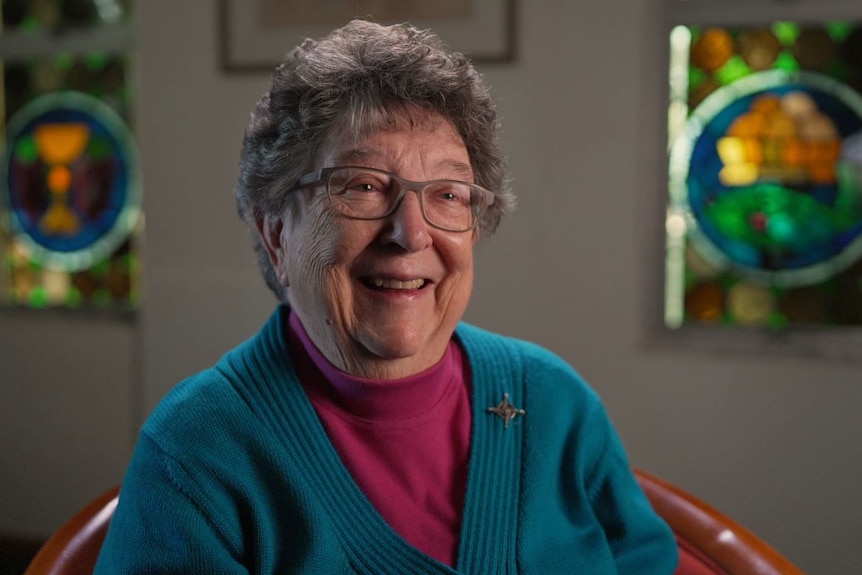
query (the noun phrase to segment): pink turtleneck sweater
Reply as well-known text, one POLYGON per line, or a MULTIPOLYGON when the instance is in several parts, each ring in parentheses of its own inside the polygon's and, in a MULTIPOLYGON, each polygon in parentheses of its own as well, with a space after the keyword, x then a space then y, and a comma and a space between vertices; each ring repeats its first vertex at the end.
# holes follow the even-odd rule
POLYGON ((468 385, 469 368, 458 345, 451 340, 442 359, 428 370, 409 377, 395 380, 368 380, 340 371, 325 358, 310 339, 296 314, 291 313, 289 322, 291 351, 298 375, 336 451, 360 488, 387 523, 404 539, 427 554, 450 566, 455 565, 466 485, 471 419, 468 385))

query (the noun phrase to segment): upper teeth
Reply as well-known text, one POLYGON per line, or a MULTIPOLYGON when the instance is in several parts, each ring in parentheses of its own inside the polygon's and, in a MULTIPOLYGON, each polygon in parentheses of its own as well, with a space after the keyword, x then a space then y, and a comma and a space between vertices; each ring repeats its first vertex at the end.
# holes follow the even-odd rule
POLYGON ((375 278, 370 280, 370 283, 376 287, 380 287, 390 289, 417 289, 423 286, 425 283, 425 279, 417 279, 404 281, 393 279, 387 279, 375 278))

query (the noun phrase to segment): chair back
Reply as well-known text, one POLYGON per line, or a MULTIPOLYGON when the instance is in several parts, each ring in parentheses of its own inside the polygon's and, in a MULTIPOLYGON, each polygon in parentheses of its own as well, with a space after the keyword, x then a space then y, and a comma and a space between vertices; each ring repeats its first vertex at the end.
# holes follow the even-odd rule
POLYGON ((635 476, 656 512, 666 521, 673 531, 679 547, 680 562, 675 575, 803 575, 802 571, 752 532, 699 499, 677 487, 659 478, 641 470, 635 470, 635 476))
POLYGON ((85 506, 48 539, 31 562, 24 575, 81 575, 93 573, 98 556, 118 501, 119 487, 113 487, 85 506))

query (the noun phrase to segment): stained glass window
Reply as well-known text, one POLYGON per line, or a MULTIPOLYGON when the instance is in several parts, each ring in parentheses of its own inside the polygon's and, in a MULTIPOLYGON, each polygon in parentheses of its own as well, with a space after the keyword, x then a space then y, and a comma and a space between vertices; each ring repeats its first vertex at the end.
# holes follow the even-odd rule
POLYGON ((862 325, 862 59, 862 25, 846 22, 811 24, 779 22, 766 26, 676 26, 670 35, 669 194, 666 223, 666 261, 665 322, 671 329, 696 323, 779 328, 819 325, 862 325))
POLYGON ((81 308, 133 309, 138 301, 139 256, 138 247, 142 224, 137 156, 131 132, 132 95, 129 78, 130 67, 129 2, 112 0, 3 0, 2 5, 3 28, 0 37, 0 59, 2 63, 2 130, 4 143, 0 187, 0 303, 7 306, 81 308))

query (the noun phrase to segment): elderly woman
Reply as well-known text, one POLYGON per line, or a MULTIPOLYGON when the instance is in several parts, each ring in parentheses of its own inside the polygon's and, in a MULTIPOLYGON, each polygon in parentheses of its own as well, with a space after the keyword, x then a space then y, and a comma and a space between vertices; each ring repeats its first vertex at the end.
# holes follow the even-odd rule
POLYGON ((464 56, 447 51, 435 36, 404 25, 387 27, 357 20, 317 42, 308 40, 289 54, 254 111, 245 136, 236 195, 240 213, 254 233, 265 280, 282 303, 259 333, 208 369, 179 384, 159 405, 142 430, 96 573, 340 574, 527 573, 543 574, 672 573, 677 560, 673 536, 652 510, 632 476, 624 450, 597 397, 568 365, 544 349, 460 323, 472 290, 474 244, 492 233, 514 202, 506 183, 495 109, 481 78, 464 56))

